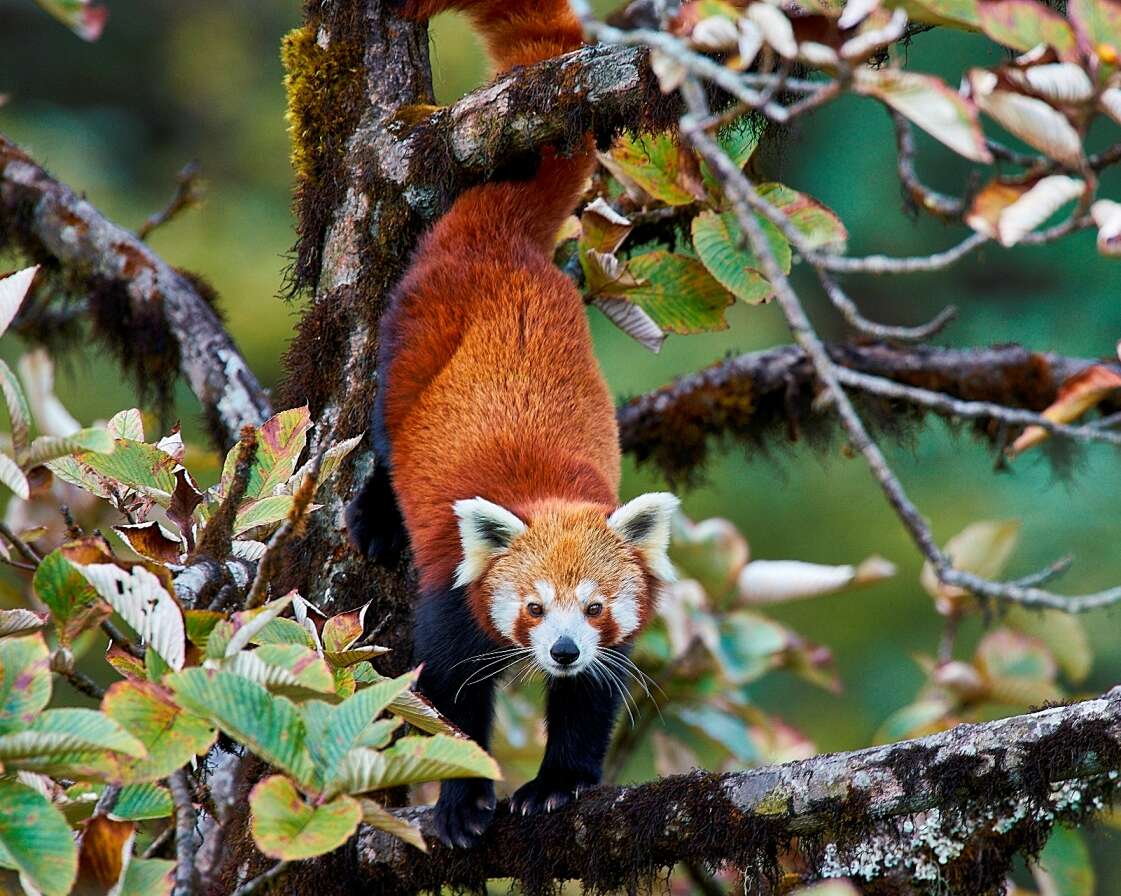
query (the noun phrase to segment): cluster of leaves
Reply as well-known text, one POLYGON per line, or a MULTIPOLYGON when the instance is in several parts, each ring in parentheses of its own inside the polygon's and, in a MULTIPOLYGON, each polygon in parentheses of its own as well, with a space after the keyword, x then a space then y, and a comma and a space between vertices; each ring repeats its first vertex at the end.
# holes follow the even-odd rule
MULTIPOLYGON (((284 521, 312 509, 296 500, 318 484, 299 463, 309 426, 306 407, 282 412, 245 436, 226 459, 219 482, 203 492, 181 462, 186 451, 178 432, 155 442, 146 442, 141 414, 132 409, 77 437, 28 440, 31 422, 19 382, 0 364, 13 431, 5 478, 20 499, 28 497, 27 481, 49 490, 52 477, 84 490, 112 507, 121 522, 110 537, 71 530, 62 544, 48 545, 42 531, 7 536, 6 559, 17 553, 31 574, 29 608, 0 610, 0 880, 9 868, 27 892, 57 896, 77 889, 122 894, 170 893, 173 861, 139 856, 174 810, 166 779, 182 770, 193 777, 221 732, 268 763, 276 772, 258 783, 249 797, 252 836, 263 854, 292 861, 325 853, 346 842, 362 819, 424 849, 420 834, 367 795, 389 788, 452 777, 500 777, 495 762, 411 691, 415 673, 389 679, 376 672, 371 661, 386 651, 372 643, 366 608, 326 618, 294 592, 255 607, 232 612, 184 606, 177 596, 175 576, 188 574, 201 549, 225 542, 227 557, 260 561, 269 548, 263 540, 284 521), (115 677, 95 708, 50 707, 57 675, 96 691, 75 665, 75 657, 107 620, 132 631, 112 638, 101 674, 115 677), (213 538, 213 526, 225 526, 225 539, 213 538), (399 736, 406 722, 419 732, 399 736)), ((357 440, 334 444, 319 461, 318 482, 325 480, 357 440)), ((24 291, 32 276, 22 272, 0 281, 1 304, 10 321, 12 280, 24 291)))
MULTIPOLYGON (((588 205, 564 236, 574 236, 588 300, 631 335, 653 350, 659 349, 667 333, 686 334, 726 329, 725 309, 737 299, 755 305, 771 299, 773 291, 750 250, 744 248, 741 230, 708 167, 671 135, 663 133, 621 138, 601 160, 613 178, 605 187, 612 204, 601 197, 588 205), (632 247, 627 242, 647 207, 656 204, 682 216, 683 226, 671 228, 670 249, 656 243, 632 247)), ((848 234, 837 217, 817 201, 775 182, 761 185, 762 194, 785 213, 815 251, 843 252, 848 234)), ((723 148, 738 167, 748 165, 757 147, 760 134, 751 124, 728 127, 720 138, 723 148)), ((779 259, 788 272, 793 259, 789 243, 771 222, 759 218, 779 259)))

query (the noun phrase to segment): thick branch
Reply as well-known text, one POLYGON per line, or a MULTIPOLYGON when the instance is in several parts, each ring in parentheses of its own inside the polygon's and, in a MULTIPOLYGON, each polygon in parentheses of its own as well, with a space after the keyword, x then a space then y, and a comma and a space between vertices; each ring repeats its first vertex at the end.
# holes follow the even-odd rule
MULTIPOLYGON (((941 864, 941 881, 950 883, 956 873, 977 875, 976 867, 967 867, 971 850, 982 839, 995 875, 1016 850, 1045 836, 1055 816, 1070 820, 1101 807, 1121 769, 1121 689, 1101 698, 979 725, 964 725, 926 738, 730 774, 693 773, 626 788, 599 788, 582 796, 573 808, 531 820, 502 813, 478 850, 467 854, 433 845, 427 856, 377 831, 366 830, 358 845, 360 865, 380 892, 411 892, 438 885, 478 885, 483 878, 513 877, 536 891, 549 881, 577 878, 600 889, 619 888, 686 859, 714 866, 725 862, 748 868, 748 880, 774 869, 774 856, 798 837, 798 846, 816 873, 858 874, 854 849, 861 844, 860 865, 869 880, 889 874, 901 881, 917 877, 926 863, 941 864), (890 853, 898 858, 891 870, 869 859, 890 853), (938 849, 949 857, 943 864, 936 859, 938 849)), ((431 809, 416 808, 400 811, 431 835, 431 809)))
MULTIPOLYGON (((625 403, 618 411, 622 447, 642 462, 651 462, 672 480, 686 479, 706 461, 711 444, 728 438, 757 443, 783 426, 794 439, 803 428, 812 430, 833 421, 832 414, 815 411, 814 400, 821 386, 802 348, 790 345, 739 356, 716 364, 625 403)), ((1011 408, 1040 411, 1053 401, 1062 382, 1096 361, 1032 352, 1016 345, 974 349, 955 349, 932 346, 897 346, 875 342, 867 345, 830 345, 830 358, 842 367, 971 402, 989 402, 1011 408)), ((945 408, 930 409, 947 417, 955 416, 945 408)))
MULTIPOLYGON (((100 295, 110 292, 123 298, 122 313, 140 320, 161 321, 178 345, 178 368, 204 407, 217 439, 226 447, 234 442, 243 424, 259 424, 271 414, 268 399, 196 282, 166 263, 132 233, 106 219, 90 203, 51 176, 6 138, 0 136, 0 229, 39 259, 51 261, 61 267, 78 287, 100 295)), ((142 336, 125 334, 121 339, 138 339, 142 336)), ((119 328, 128 321, 113 321, 119 328)))

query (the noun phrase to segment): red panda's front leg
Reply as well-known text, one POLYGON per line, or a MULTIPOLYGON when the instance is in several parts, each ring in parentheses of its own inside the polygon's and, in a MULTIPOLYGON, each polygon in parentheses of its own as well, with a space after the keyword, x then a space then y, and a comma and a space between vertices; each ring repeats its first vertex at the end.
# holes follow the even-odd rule
MULTIPOLYGON (((423 596, 417 607, 414 628, 414 659, 422 665, 418 688, 441 713, 482 747, 488 750, 493 714, 495 672, 500 672, 505 662, 492 665, 493 653, 500 645, 483 633, 467 607, 462 588, 423 596)), ((496 805, 494 784, 490 779, 468 778, 443 781, 435 811, 435 826, 438 837, 448 846, 470 848, 477 844, 493 819, 496 805)))
POLYGON ((582 791, 599 784, 602 774, 602 767, 619 707, 620 694, 610 681, 586 671, 576 676, 551 678, 548 684, 546 719, 548 738, 544 757, 536 778, 519 788, 511 799, 511 813, 524 815, 552 811, 569 803, 582 791))

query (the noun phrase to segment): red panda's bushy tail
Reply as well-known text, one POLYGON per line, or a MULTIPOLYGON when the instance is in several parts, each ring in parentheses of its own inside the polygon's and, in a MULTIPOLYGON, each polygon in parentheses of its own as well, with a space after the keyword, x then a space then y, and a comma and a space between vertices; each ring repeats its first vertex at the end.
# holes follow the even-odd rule
MULTIPOLYGON (((508 240, 511 234, 524 236, 551 257, 556 233, 577 202, 584 183, 594 168, 594 145, 590 136, 584 139, 581 149, 567 156, 546 148, 535 176, 532 180, 489 183, 465 192, 432 232, 431 240, 438 244, 446 239, 460 243, 492 244, 495 237, 508 240)), ((582 27, 566 0, 407 0, 403 12, 411 18, 426 19, 444 10, 464 11, 482 35, 498 73, 564 54, 583 45, 582 27)))

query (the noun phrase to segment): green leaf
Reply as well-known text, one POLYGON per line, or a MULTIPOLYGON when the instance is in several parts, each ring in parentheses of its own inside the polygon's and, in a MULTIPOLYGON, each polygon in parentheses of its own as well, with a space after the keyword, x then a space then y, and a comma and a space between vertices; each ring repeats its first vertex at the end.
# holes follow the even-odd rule
POLYGON ((1094 896, 1096 884, 1093 863, 1088 849, 1079 831, 1056 826, 1040 855, 1033 870, 1041 890, 1051 896, 1094 896))
POLYGON ((66 896, 77 877, 78 849, 65 818, 42 794, 11 779, 0 779, 0 844, 21 873, 44 896, 66 896))
POLYGON ((739 611, 727 615, 720 620, 719 637, 715 647, 715 655, 726 678, 735 685, 744 684, 756 680, 782 663, 784 654, 790 643, 789 633, 782 625, 758 614, 739 611))
POLYGON ((87 41, 96 41, 100 36, 108 15, 107 9, 93 0, 35 0, 41 7, 72 30, 78 36, 87 41))
MULTIPOLYGON (((337 470, 343 461, 363 439, 363 434, 337 443, 325 452, 320 463, 320 467, 317 479, 317 486, 321 488, 337 470)), ((293 474, 288 483, 289 489, 293 493, 302 481, 303 477, 308 471, 313 461, 309 460, 293 474)))
POLYGON ((385 750, 376 751, 365 748, 352 749, 345 757, 338 772, 338 780, 348 793, 357 794, 399 786, 457 778, 480 777, 498 780, 502 777, 497 763, 475 742, 465 738, 435 735, 403 737, 385 750))
POLYGON ((974 161, 987 163, 992 161, 992 156, 986 145, 975 106, 935 76, 893 69, 871 69, 861 68, 855 80, 854 88, 859 93, 877 98, 938 140, 959 154, 974 161))
POLYGON ((979 26, 978 0, 892 0, 887 6, 891 8, 901 7, 907 11, 909 18, 917 22, 938 25, 949 25, 972 29, 979 26))
POLYGON ((273 693, 284 695, 296 700, 333 695, 335 691, 334 677, 324 658, 315 652, 299 645, 280 644, 263 646, 251 651, 242 651, 223 661, 223 669, 260 684, 273 693))
POLYGON ((978 4, 980 24, 986 35, 996 42, 1021 52, 1026 52, 1041 44, 1052 47, 1062 61, 1078 61, 1078 50, 1075 35, 1068 21, 1061 15, 1037 0, 982 0, 978 4))
POLYGON ((106 454, 114 452, 115 442, 105 429, 90 428, 80 430, 66 437, 40 436, 33 441, 24 462, 26 466, 35 466, 68 455, 88 451, 106 454))
POLYGON ((150 783, 124 785, 120 792, 110 814, 115 819, 130 821, 142 821, 169 817, 174 811, 173 801, 167 788, 150 783))
POLYGON ((363 689, 327 711, 317 708, 320 717, 316 719, 317 725, 308 719, 308 746, 324 781, 331 784, 345 755, 355 746, 374 720, 398 697, 416 681, 417 673, 411 672, 394 679, 388 679, 363 689))
POLYGON ((277 618, 271 620, 255 634, 251 641, 259 645, 272 644, 294 644, 314 649, 319 648, 315 640, 307 629, 295 620, 286 618, 277 618))
MULTIPOLYGON (((179 465, 174 458, 154 446, 138 441, 116 438, 114 451, 108 454, 85 452, 73 455, 78 464, 115 483, 148 496, 163 506, 167 506, 176 487, 175 468, 179 465)), ((56 462, 49 462, 48 467, 56 472, 61 469, 56 462)))
POLYGON ((306 743, 307 735, 304 723, 295 706, 286 698, 272 695, 261 685, 228 672, 190 668, 167 678, 184 709, 211 720, 228 734, 265 760, 287 772, 304 786, 316 786, 313 764, 306 743))
POLYGON ((264 854, 282 860, 296 861, 311 858, 331 851, 345 843, 354 832, 363 814, 358 801, 344 795, 313 807, 304 802, 290 780, 282 775, 273 775, 259 782, 250 793, 251 830, 255 843, 264 854))
POLYGON ((60 643, 65 646, 87 628, 95 625, 111 611, 101 602, 96 591, 59 549, 55 550, 42 559, 31 582, 36 595, 49 609, 55 622, 60 643))
POLYGON ((0 759, 5 765, 14 760, 37 757, 50 758, 81 752, 108 751, 134 757, 146 756, 146 747, 112 718, 98 711, 82 708, 57 708, 45 710, 35 718, 27 729, 0 735, 0 759))
POLYGON ((874 741, 878 743, 888 743, 924 735, 944 730, 952 724, 947 718, 952 708, 944 698, 921 699, 901 708, 890 715, 877 732, 874 741))
POLYGON ((25 475, 16 462, 6 454, 0 452, 0 483, 6 486, 18 497, 24 500, 28 500, 30 496, 30 485, 25 475))
MULTIPOLYGON (((766 301, 773 295, 772 286, 761 272, 759 259, 745 243, 745 239, 733 212, 720 213, 705 211, 693 219, 692 234, 694 247, 703 264, 717 281, 742 300, 754 304, 766 301)), ((791 249, 784 237, 770 222, 758 219, 782 270, 788 274, 791 266, 791 249)))
POLYGON ((655 251, 631 258, 628 264, 630 271, 643 282, 625 292, 625 299, 640 307, 664 330, 681 334, 687 334, 727 329, 728 325, 724 317, 725 309, 736 299, 708 273, 703 264, 693 258, 662 251, 655 251))
POLYGON ((148 756, 123 765, 122 772, 124 780, 132 782, 154 781, 165 777, 197 756, 205 753, 215 741, 217 732, 206 718, 184 710, 172 698, 171 694, 156 684, 140 680, 115 682, 107 691, 102 703, 104 713, 119 723, 144 745, 148 756))
POLYGON ((644 134, 636 137, 624 136, 617 140, 609 155, 604 158, 604 164, 611 172, 624 181, 628 180, 636 184, 651 197, 672 206, 687 205, 697 201, 697 197, 681 182, 683 172, 679 153, 684 151, 669 133, 662 132, 657 134, 644 134))
POLYGON ((149 650, 153 650, 175 671, 184 666, 186 639, 183 611, 158 577, 142 565, 136 565, 127 570, 110 563, 95 563, 86 565, 75 564, 78 570, 101 596, 141 638, 149 650))
POLYGON ((731 714, 710 706, 699 706, 679 709, 676 714, 686 724, 699 730, 706 736, 720 745, 739 761, 746 764, 759 763, 760 755, 751 732, 742 720, 731 714))
MULTIPOLYGON (((12 444, 16 458, 21 460, 28 446, 31 418, 31 412, 21 383, 5 361, 0 360, 0 391, 2 391, 10 419, 12 444)), ((13 278, 9 277, 0 282, 0 290, 5 282, 13 278)))
POLYGON ((362 819, 366 824, 390 834, 415 847, 423 852, 427 852, 427 845, 420 830, 419 825, 400 818, 370 799, 361 799, 362 819))
POLYGON ((145 436, 141 411, 135 407, 117 412, 107 423, 107 431, 113 439, 121 439, 136 442, 145 442, 145 436))
MULTIPOLYGON (((269 526, 284 520, 290 512, 294 503, 294 497, 290 495, 277 495, 249 501, 239 506, 234 525, 234 535, 240 535, 259 526, 269 526)), ((316 505, 310 505, 309 510, 316 509, 316 505)))
POLYGON ((766 183, 758 188, 760 195, 770 203, 781 210, 804 236, 808 249, 835 254, 844 254, 848 236, 845 226, 834 212, 814 198, 777 183, 766 183))
POLYGON ((218 611, 204 610, 184 610, 186 636, 191 643, 203 648, 207 646, 209 637, 218 623, 224 620, 224 615, 218 611))
POLYGON ((116 896, 170 896, 174 887, 174 875, 176 863, 172 860, 132 858, 126 867, 121 886, 116 896))
MULTIPOLYGON (((1020 524, 1018 520, 986 520, 972 523, 945 543, 944 550, 954 568, 990 579, 999 577, 1015 548, 1019 538, 1020 524)), ((935 600, 951 600, 967 595, 963 589, 944 585, 939 582, 930 562, 924 564, 920 578, 921 585, 935 600)))
POLYGON ((30 636, 0 639, 0 733, 24 728, 45 708, 50 699, 52 687, 48 650, 43 635, 38 633, 30 636))
POLYGON ((1052 655, 1041 641, 1007 629, 999 629, 986 635, 977 647, 976 664, 988 682, 990 698, 999 703, 1025 707, 1059 699, 1063 696, 1061 689, 1055 684, 1057 665, 1052 655))
MULTIPOLYGON (((307 431, 310 425, 309 408, 305 406, 283 411, 266 421, 257 431, 257 450, 251 467, 245 495, 249 499, 271 496, 276 487, 287 483, 294 471, 296 463, 305 446, 307 431)), ((233 479, 237 458, 240 448, 240 442, 226 456, 221 477, 220 492, 226 494, 233 479)))
POLYGON ((426 698, 414 691, 405 691, 390 703, 389 711, 415 727, 430 734, 438 734, 455 735, 459 733, 426 698))

